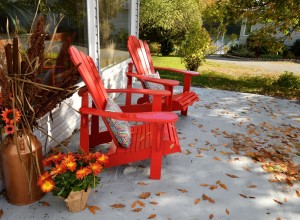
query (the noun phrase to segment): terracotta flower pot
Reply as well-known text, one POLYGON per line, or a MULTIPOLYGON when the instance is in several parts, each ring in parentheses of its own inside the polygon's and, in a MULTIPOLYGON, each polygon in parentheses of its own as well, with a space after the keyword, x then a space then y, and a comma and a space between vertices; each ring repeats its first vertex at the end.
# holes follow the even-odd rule
POLYGON ((72 191, 69 195, 65 200, 66 204, 68 208, 71 212, 77 212, 81 211, 85 209, 87 205, 87 201, 91 191, 89 187, 87 190, 76 191, 72 191))
POLYGON ((39 175, 37 165, 42 173, 43 169, 42 162, 42 151, 41 144, 35 136, 31 134, 25 134, 22 132, 18 132, 18 144, 14 143, 13 137, 6 136, 2 144, 1 155, 1 164, 5 185, 8 202, 17 205, 23 205, 32 203, 40 199, 44 195, 37 185, 37 179, 39 175))

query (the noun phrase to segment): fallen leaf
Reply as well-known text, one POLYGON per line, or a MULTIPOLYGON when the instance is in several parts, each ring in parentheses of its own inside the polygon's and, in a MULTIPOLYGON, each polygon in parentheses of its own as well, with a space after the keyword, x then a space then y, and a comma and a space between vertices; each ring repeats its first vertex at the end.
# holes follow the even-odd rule
POLYGON ((117 203, 112 205, 109 207, 115 208, 119 208, 117 209, 122 208, 126 207, 127 206, 121 203, 117 203))
POLYGON ((240 196, 244 198, 249 198, 247 196, 243 194, 239 194, 240 196))
POLYGON ((240 178, 236 176, 235 175, 229 174, 228 174, 227 173, 225 174, 231 178, 240 178))
POLYGON ((149 215, 150 216, 146 219, 151 219, 156 218, 156 214, 153 214, 149 215))
POLYGON ((205 187, 211 186, 208 184, 200 184, 200 186, 205 187))
POLYGON ((152 202, 148 202, 153 205, 157 205, 158 203, 153 201, 152 202))
POLYGON ((283 203, 275 199, 273 199, 275 202, 281 205, 283 204, 283 203))
POLYGON ((226 185, 219 180, 215 183, 221 186, 219 187, 221 187, 226 190, 228 190, 226 185))
POLYGON ((187 193, 189 191, 185 189, 176 189, 179 191, 183 193, 187 193))
POLYGON ((276 220, 281 220, 281 218, 279 217, 277 217, 276 220))
POLYGON ((48 202, 44 201, 40 201, 38 202, 42 204, 42 206, 50 206, 50 204, 48 202))
POLYGON ((143 209, 141 208, 135 208, 137 209, 133 209, 132 212, 139 212, 143 209))
POLYGON ((137 203, 138 204, 143 207, 145 207, 145 203, 141 202, 143 201, 138 200, 136 201, 137 203))
POLYGON ((92 214, 96 214, 96 211, 101 210, 100 207, 96 206, 87 206, 89 210, 92 214))
POLYGON ((300 193, 297 189, 296 192, 297 197, 300 197, 300 193))
POLYGON ((187 151, 183 153, 187 155, 191 154, 191 151, 187 150, 186 150, 187 151))
POLYGON ((161 196, 166 195, 166 192, 158 192, 154 194, 157 196, 161 196))
POLYGON ((142 182, 138 182, 137 184, 141 186, 145 186, 149 184, 142 182))
POLYGON ((286 197, 284 198, 284 202, 287 202, 288 201, 286 197))
POLYGON ((221 161, 221 159, 215 156, 215 157, 212 158, 217 161, 221 161))
POLYGON ((214 204, 215 203, 214 199, 213 199, 209 197, 204 194, 203 193, 202 198, 203 200, 207 200, 209 203, 213 203, 214 204))
POLYGON ((230 213, 228 209, 226 207, 226 214, 229 215, 230 213))
POLYGON ((0 219, 2 217, 4 213, 2 209, 0 209, 0 219))
POLYGON ((214 215, 212 214, 210 214, 209 217, 210 220, 213 219, 214 215))
POLYGON ((199 197, 198 199, 197 197, 194 201, 194 203, 195 205, 199 203, 200 201, 199 197))
POLYGON ((208 189, 213 190, 214 190, 218 188, 218 186, 217 185, 213 185, 208 189))
POLYGON ((146 199, 150 197, 151 195, 151 193, 149 192, 143 192, 139 197, 142 199, 146 199))
POLYGON ((254 185, 250 185, 246 188, 256 188, 258 186, 254 185))

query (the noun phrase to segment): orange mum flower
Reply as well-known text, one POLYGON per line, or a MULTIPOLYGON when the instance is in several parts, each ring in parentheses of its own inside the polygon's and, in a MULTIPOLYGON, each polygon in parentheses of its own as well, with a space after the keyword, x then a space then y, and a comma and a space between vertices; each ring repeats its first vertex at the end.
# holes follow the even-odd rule
POLYGON ((76 178, 80 180, 81 180, 92 172, 91 169, 90 169, 86 167, 79 169, 76 173, 76 178))
POLYGON ((48 171, 39 176, 38 180, 37 185, 40 186, 42 185, 44 181, 51 177, 48 171))
POLYGON ((66 163, 71 162, 75 162, 76 160, 74 156, 75 155, 69 154, 68 154, 64 157, 63 162, 66 163))
POLYGON ((1 115, 6 124, 14 124, 14 120, 15 120, 17 124, 19 122, 21 118, 21 114, 18 110, 18 109, 14 108, 16 109, 9 109, 5 108, 5 110, 3 110, 1 115))
POLYGON ((61 165, 55 164, 57 165, 53 168, 52 169, 50 173, 51 175, 55 176, 59 174, 63 174, 65 171, 66 173, 67 167, 66 168, 65 164, 59 164, 61 165))
POLYGON ((76 170, 76 166, 77 166, 76 162, 72 161, 68 161, 63 163, 67 168, 67 169, 73 172, 76 170))
POLYGON ((13 134, 14 132, 14 125, 10 124, 6 124, 4 128, 5 128, 5 133, 8 134, 13 134))
POLYGON ((103 154, 99 154, 101 155, 97 156, 96 161, 99 163, 104 164, 108 163, 108 159, 109 159, 107 155, 103 154))
POLYGON ((48 179, 44 181, 41 185, 41 190, 46 193, 50 192, 51 191, 52 191, 55 186, 55 184, 53 180, 52 179, 48 179))
POLYGON ((101 173, 102 169, 102 166, 100 164, 96 163, 91 163, 90 162, 89 167, 92 171, 94 175, 96 175, 100 173, 101 173))

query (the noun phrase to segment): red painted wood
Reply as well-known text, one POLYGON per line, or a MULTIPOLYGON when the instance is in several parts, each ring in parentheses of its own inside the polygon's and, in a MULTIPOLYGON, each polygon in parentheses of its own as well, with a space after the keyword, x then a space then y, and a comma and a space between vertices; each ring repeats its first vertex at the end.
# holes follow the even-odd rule
POLYGON ((175 123, 178 119, 177 115, 171 112, 162 112, 162 98, 172 95, 170 91, 156 91, 144 89, 105 89, 100 76, 93 61, 90 57, 79 51, 75 47, 71 46, 69 51, 72 62, 77 66, 80 74, 86 86, 80 89, 78 93, 82 98, 82 105, 79 111, 81 115, 80 136, 80 147, 85 153, 89 153, 89 148, 104 143, 112 141, 110 149, 108 150, 109 162, 106 167, 116 166, 141 160, 150 159, 150 178, 155 179, 160 179, 161 175, 162 163, 163 156, 181 151, 176 130, 175 123), (153 95, 153 103, 150 109, 145 105, 131 105, 131 100, 126 98, 126 105, 121 107, 123 110, 127 110, 130 112, 115 112, 105 111, 106 100, 108 96, 107 92, 118 93, 125 93, 130 95, 136 93, 147 95, 153 95), (140 122, 144 123, 131 127, 131 144, 128 150, 120 145, 113 134, 105 118, 113 118, 118 120, 140 122), (107 131, 99 132, 99 120, 100 116, 107 128, 107 131), (145 108, 149 112, 140 112, 145 108), (92 98, 92 102, 89 101, 89 94, 92 98), (132 109, 138 111, 133 113, 132 109), (171 145, 175 147, 170 148, 171 145))
MULTIPOLYGON (((182 70, 173 68, 159 67, 155 67, 153 64, 151 54, 149 47, 147 43, 131 35, 128 39, 127 46, 134 65, 136 69, 136 74, 131 71, 127 74, 131 81, 133 77, 139 78, 144 89, 145 87, 144 81, 147 81, 161 84, 165 86, 165 89, 171 92, 171 96, 166 98, 165 100, 163 109, 171 111, 171 110, 175 111, 180 110, 182 115, 187 115, 187 111, 188 107, 194 104, 194 102, 199 100, 199 96, 195 93, 190 91, 192 79, 192 76, 197 76, 200 74, 194 71, 182 70), (183 74, 184 78, 183 90, 181 94, 176 96, 172 94, 173 87, 179 85, 179 82, 174 80, 159 79, 146 77, 150 74, 154 74, 156 70, 164 70, 176 73, 183 74), (186 104, 185 100, 190 100, 190 102, 186 104), (184 97, 187 96, 187 98, 184 97)), ((149 102, 149 99, 147 95, 144 95, 144 97, 138 99, 138 103, 140 104, 149 102)))

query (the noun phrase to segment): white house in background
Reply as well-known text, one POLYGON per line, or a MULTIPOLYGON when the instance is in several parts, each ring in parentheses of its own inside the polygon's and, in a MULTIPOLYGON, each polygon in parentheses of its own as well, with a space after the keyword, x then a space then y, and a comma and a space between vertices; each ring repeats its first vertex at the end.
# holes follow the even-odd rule
MULTIPOLYGON (((138 35, 139 13, 139 0, 86 0, 66 1, 48 0, 47 3, 58 2, 66 14, 58 27, 58 32, 63 32, 70 33, 75 37, 72 44, 91 56, 95 61, 101 71, 101 76, 106 87, 109 88, 124 88, 126 84, 126 78, 125 74, 130 57, 126 47, 127 35, 138 35)), ((49 138, 42 132, 36 130, 36 135, 41 141, 43 145, 43 153, 48 152, 50 148, 56 146, 58 141, 59 143, 69 137, 76 128, 79 128, 80 117, 76 110, 80 109, 81 99, 76 93, 74 95, 52 111, 52 120, 49 115, 45 115, 40 121, 40 126, 42 126, 47 134, 53 137, 55 141, 49 138)), ((52 11, 47 16, 47 21, 49 24, 49 34, 58 22, 58 16, 62 13, 59 11, 52 11)), ((24 0, 9 0, 10 6, 17 7, 19 3, 24 3, 24 0)), ((0 11, 0 22, 7 19, 7 11, 0 11)), ((0 176, 0 190, 4 188, 0 176)), ((15 18, 17 14, 11 14, 11 19, 15 18)), ((0 33, 0 39, 7 35, 0 33)), ((61 46, 62 42, 56 42, 56 45, 61 46)), ((84 86, 83 82, 79 82, 79 86, 84 86)), ((23 18, 19 23, 26 22, 23 18)))
MULTIPOLYGON (((246 44, 247 39, 248 37, 253 31, 261 29, 264 26, 261 24, 250 25, 245 22, 241 27, 239 39, 239 44, 246 44)), ((290 38, 285 39, 284 44, 288 46, 292 46, 297 39, 300 39, 300 32, 293 32, 290 38)), ((280 38, 284 36, 283 34, 279 32, 276 36, 278 38, 280 38)))

